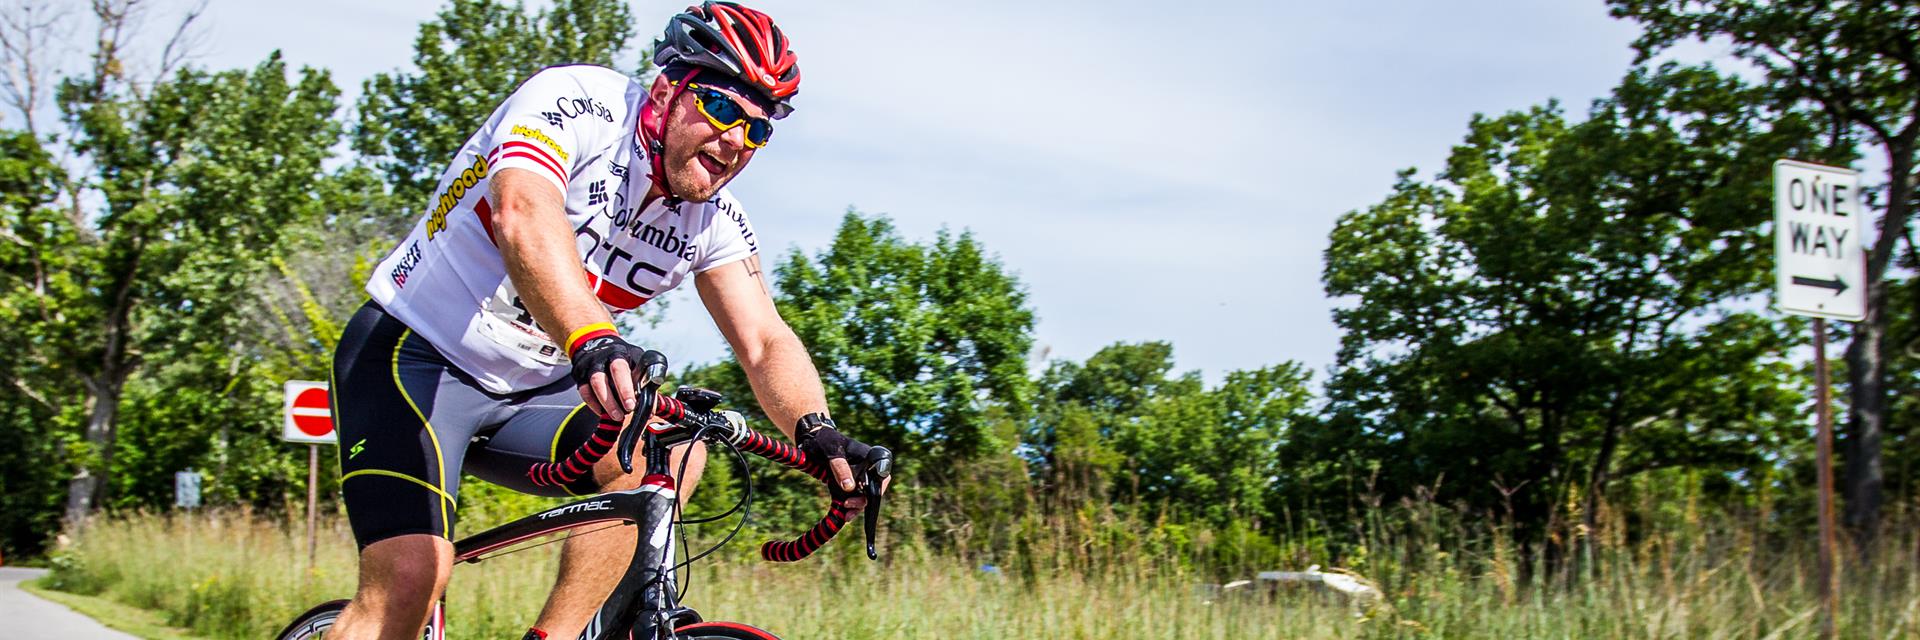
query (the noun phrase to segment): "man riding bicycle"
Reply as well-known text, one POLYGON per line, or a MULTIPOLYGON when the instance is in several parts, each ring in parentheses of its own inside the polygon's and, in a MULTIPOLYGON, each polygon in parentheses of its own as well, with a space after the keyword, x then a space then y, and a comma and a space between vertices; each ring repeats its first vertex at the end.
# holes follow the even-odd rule
MULTIPOLYGON (((662 73, 648 86, 611 69, 580 65, 545 68, 520 85, 458 151, 411 234, 376 268, 366 287, 372 299, 352 317, 337 349, 333 371, 344 499, 360 553, 359 588, 333 630, 334 637, 395 640, 417 637, 450 574, 455 510, 461 471, 524 492, 553 497, 639 487, 639 474, 625 475, 612 455, 586 466, 564 455, 584 446, 604 452, 636 406, 636 391, 648 382, 643 358, 656 357, 618 335, 611 316, 637 307, 692 277, 700 297, 746 371, 759 406, 810 455, 828 458, 843 492, 856 484, 844 456, 848 441, 829 420, 821 380, 801 342, 776 312, 761 270, 755 235, 742 207, 724 188, 770 140, 773 120, 787 116, 801 77, 784 33, 762 12, 727 2, 709 2, 672 17, 654 52, 662 73)), ((556 586, 528 638, 575 638, 616 581, 634 544, 630 527, 567 541, 556 586)), ((679 495, 689 495, 704 465, 705 449, 684 446, 674 450, 672 466, 687 469, 679 495)))

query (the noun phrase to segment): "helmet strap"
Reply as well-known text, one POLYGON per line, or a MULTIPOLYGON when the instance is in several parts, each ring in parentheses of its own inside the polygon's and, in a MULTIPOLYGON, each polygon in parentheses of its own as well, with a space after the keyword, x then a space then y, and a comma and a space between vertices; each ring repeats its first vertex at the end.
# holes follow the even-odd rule
POLYGON ((696 67, 691 69, 677 82, 668 80, 674 87, 663 108, 650 102, 643 106, 640 116, 639 131, 649 157, 651 182, 659 189, 669 206, 677 205, 680 201, 668 185, 665 166, 665 137, 667 124, 672 115, 672 110, 679 96, 699 73, 700 69, 696 67))

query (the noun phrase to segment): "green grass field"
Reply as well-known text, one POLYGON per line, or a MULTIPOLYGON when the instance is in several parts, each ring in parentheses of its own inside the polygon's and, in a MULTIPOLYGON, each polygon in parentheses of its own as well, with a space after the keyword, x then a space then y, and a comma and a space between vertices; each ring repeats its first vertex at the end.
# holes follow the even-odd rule
MULTIPOLYGON (((1659 538, 1604 548, 1579 576, 1521 581, 1512 549, 1496 544, 1445 549, 1408 540, 1381 540, 1365 561, 1387 593, 1386 605, 1363 615, 1338 599, 1305 591, 1205 602, 1194 585, 1233 576, 1203 576, 1153 558, 1102 564, 1092 570, 985 573, 960 561, 925 554, 916 544, 898 544, 885 563, 868 562, 853 540, 836 540, 825 557, 787 567, 750 560, 756 537, 738 542, 694 573, 688 602, 711 618, 745 621, 793 638, 897 639, 1042 637, 1079 639, 1360 638, 1804 638, 1816 633, 1811 554, 1759 550, 1730 534, 1691 539, 1659 538)), ((186 516, 132 515, 98 521, 82 545, 57 558, 47 586, 161 612, 162 622, 208 638, 262 638, 314 602, 350 595, 354 579, 353 547, 343 521, 325 523, 317 565, 307 567, 302 527, 235 511, 186 516)), ((456 568, 450 590, 450 638, 518 638, 542 602, 556 563, 557 544, 456 568)), ((1841 636, 1889 640, 1920 637, 1920 574, 1908 560, 1914 548, 1911 533, 1895 560, 1847 572, 1841 636)))

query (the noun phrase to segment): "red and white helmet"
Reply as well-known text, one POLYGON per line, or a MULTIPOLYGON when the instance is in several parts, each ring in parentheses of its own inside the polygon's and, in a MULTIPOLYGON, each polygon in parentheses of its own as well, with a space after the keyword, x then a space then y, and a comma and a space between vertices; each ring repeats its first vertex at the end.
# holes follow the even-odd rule
POLYGON ((797 92, 800 80, 797 56, 789 50, 787 37, 768 15, 732 2, 709 1, 672 17, 661 39, 655 42, 654 63, 661 67, 678 64, 691 65, 724 73, 750 88, 774 108, 770 110, 772 118, 783 118, 792 111, 790 100, 797 92))

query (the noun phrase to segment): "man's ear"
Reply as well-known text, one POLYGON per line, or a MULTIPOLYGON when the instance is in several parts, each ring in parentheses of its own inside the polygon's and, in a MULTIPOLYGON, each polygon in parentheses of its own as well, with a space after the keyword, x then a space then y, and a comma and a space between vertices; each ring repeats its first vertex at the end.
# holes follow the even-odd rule
POLYGON ((665 101, 670 98, 675 87, 667 77, 663 74, 658 74, 655 78, 649 90, 649 101, 651 104, 664 106, 665 101))
POLYGON ((664 74, 656 76, 649 90, 648 106, 641 111, 640 125, 649 131, 656 132, 663 130, 663 121, 667 112, 666 102, 672 98, 675 87, 664 74))

